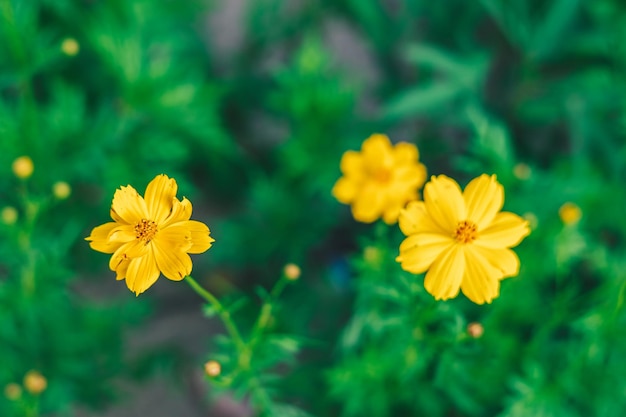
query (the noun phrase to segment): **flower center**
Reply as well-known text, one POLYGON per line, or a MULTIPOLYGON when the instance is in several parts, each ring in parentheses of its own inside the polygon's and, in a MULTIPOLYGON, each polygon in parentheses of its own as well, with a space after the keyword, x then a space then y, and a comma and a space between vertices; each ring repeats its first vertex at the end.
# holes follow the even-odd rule
POLYGON ((453 235, 456 240, 461 243, 470 243, 477 239, 478 235, 477 230, 477 226, 472 221, 465 220, 458 223, 456 230, 453 235))
POLYGON ((134 228, 136 235, 136 239, 143 240, 146 244, 150 242, 155 236, 158 231, 157 224, 153 221, 145 219, 141 219, 135 226, 134 228))
POLYGON ((381 183, 385 183, 389 182, 391 178, 391 174, 390 170, 383 168, 379 168, 372 173, 372 175, 375 181, 381 183))

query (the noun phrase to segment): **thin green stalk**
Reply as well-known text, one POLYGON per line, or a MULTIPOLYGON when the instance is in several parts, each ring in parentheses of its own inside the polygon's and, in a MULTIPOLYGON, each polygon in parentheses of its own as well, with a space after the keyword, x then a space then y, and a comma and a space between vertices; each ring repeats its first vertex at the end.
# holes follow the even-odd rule
POLYGON ((238 330, 229 313, 215 296, 198 284, 191 276, 187 276, 185 279, 194 291, 208 302, 216 310, 224 325, 228 333, 231 337, 240 355, 246 350, 245 344, 238 330))
POLYGON ((269 296, 264 300, 259 317, 256 322, 253 330, 250 345, 254 346, 264 330, 267 326, 271 317, 271 314, 274 307, 274 302, 280 295, 289 282, 287 278, 283 276, 276 284, 270 292, 269 296))

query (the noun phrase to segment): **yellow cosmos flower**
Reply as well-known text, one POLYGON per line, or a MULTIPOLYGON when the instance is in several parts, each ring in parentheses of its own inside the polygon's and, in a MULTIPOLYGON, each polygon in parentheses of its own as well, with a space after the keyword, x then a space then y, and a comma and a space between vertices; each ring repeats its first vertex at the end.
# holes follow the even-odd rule
POLYGON ((410 201, 418 199, 418 190, 424 183, 426 179, 426 167, 419 162, 419 152, 415 145, 407 143, 399 143, 393 146, 387 136, 382 134, 374 134, 363 142, 361 152, 353 151, 346 151, 342 157, 340 166, 343 176, 335 184, 332 190, 332 194, 339 202, 351 205, 352 213, 355 219, 361 222, 370 223, 382 217, 386 224, 392 224, 397 221, 401 209, 410 201))
POLYGON ((202 253, 211 247, 213 240, 208 227, 201 222, 190 220, 193 205, 185 198, 181 201, 176 198, 177 182, 164 175, 158 175, 147 186, 144 200, 132 186, 121 187, 114 194, 110 214, 114 221, 94 228, 90 236, 86 238, 94 250, 112 254, 109 265, 110 269, 116 272, 118 280, 126 279, 127 287, 137 295, 143 292, 156 282, 161 273, 171 280, 178 281, 190 274, 192 269, 192 261, 188 254, 202 253))
POLYGON ((400 214, 399 225, 402 231, 408 237, 400 244, 400 254, 397 258, 404 270, 417 274, 427 271, 424 284, 427 291, 438 300, 445 300, 457 296, 460 289, 471 300, 478 304, 489 303, 498 296, 501 279, 517 275, 519 271, 519 258, 510 248, 519 244, 530 232, 527 221, 512 213, 500 212, 504 201, 503 187, 497 182, 496 177, 483 174, 470 182, 463 192, 455 181, 444 175, 434 176, 424 189, 424 202, 411 202, 400 214))

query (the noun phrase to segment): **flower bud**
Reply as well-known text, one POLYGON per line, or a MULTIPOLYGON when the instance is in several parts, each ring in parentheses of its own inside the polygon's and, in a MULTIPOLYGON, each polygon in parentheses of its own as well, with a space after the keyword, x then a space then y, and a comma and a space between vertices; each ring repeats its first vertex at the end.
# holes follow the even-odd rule
POLYGON ((484 330, 483 326, 479 323, 477 322, 473 322, 468 324, 467 328, 467 332, 469 336, 475 339, 479 338, 483 335, 484 331, 484 330))
POLYGON ((582 212, 579 206, 575 204, 570 202, 565 202, 559 209, 559 216, 564 225, 572 225, 578 223, 582 216, 582 212))
POLYGON ((516 178, 521 180, 525 180, 529 179, 532 173, 531 169, 527 164, 523 163, 519 163, 515 165, 513 169, 513 173, 516 178))
POLYGON ((10 383, 5 386, 4 393, 6 398, 13 401, 19 399, 21 396, 22 392, 22 388, 18 384, 14 383, 10 383))
POLYGON ((62 42, 61 46, 61 50, 65 55, 69 56, 73 56, 77 55, 80 49, 79 43, 73 38, 65 38, 62 42))
POLYGON ((6 206, 8 207, 4 207, 0 213, 0 217, 3 223, 7 225, 11 225, 15 224, 18 218, 18 212, 15 208, 11 206, 6 206))
POLYGON ((209 360, 211 361, 206 362, 204 366, 205 373, 210 377, 213 378, 219 376, 221 372, 221 367, 220 363, 214 360, 209 360))
POLYGON ((301 270, 299 266, 293 263, 288 263, 290 264, 285 265, 283 272, 285 277, 290 280, 293 281, 297 280, 300 276, 301 274, 301 270))
POLYGON ((71 188, 69 184, 63 181, 57 181, 53 186, 53 194, 57 199, 62 200, 63 200, 69 197, 71 193, 71 188))
POLYGON ((33 162, 31 158, 27 156, 21 156, 14 160, 12 165, 12 169, 15 176, 19 178, 24 179, 29 178, 32 174, 34 170, 34 166, 33 162))

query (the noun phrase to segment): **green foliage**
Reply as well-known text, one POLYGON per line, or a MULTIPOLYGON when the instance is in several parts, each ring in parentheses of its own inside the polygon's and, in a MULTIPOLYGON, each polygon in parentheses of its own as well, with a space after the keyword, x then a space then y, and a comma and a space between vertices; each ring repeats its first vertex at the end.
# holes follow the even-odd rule
POLYGON ((396 1, 324 0, 313 2, 278 0, 231 2, 120 0, 100 1, 0 0, 0 210, 11 207, 0 224, 0 390, 14 382, 23 389, 20 398, 0 394, 0 416, 72 415, 85 406, 110 406, 119 401, 111 381, 132 379, 135 370, 170 361, 159 345, 129 361, 123 330, 148 316, 145 304, 133 298, 107 268, 107 257, 90 251, 83 239, 94 226, 106 222, 112 195, 121 184, 141 187, 160 172, 176 178, 181 193, 194 201, 194 217, 208 224, 216 243, 206 254, 194 257, 194 275, 219 295, 203 309, 208 320, 222 320, 224 335, 196 334, 209 342, 206 357, 182 359, 194 365, 208 358, 220 362, 223 373, 207 380, 212 394, 233 393, 260 415, 297 416, 616 416, 625 408, 626 226, 624 219, 626 168, 626 7, 619 0, 566 0, 396 1), (374 132, 388 133, 392 140, 416 143, 430 175, 447 174, 463 185, 481 173, 496 174, 505 189, 505 210, 523 215, 532 225, 532 234, 515 250, 522 262, 519 276, 502 281, 500 296, 489 305, 477 306, 462 297, 438 303, 424 290, 423 277, 403 272, 395 259, 402 236, 396 225, 358 225, 329 192, 340 175, 340 156, 374 132), (23 377, 31 369, 43 373, 49 385, 39 396, 24 390, 23 377), (35 171, 30 178, 16 179, 10 164, 23 154, 33 159, 35 171), (304 274, 295 286, 275 276, 288 261, 301 265, 304 274), (558 211, 569 201, 581 209, 580 221, 563 222, 558 211), (67 200, 52 196, 57 181, 67 182, 73 190, 67 200), (231 19, 234 9, 238 17, 217 29, 212 19, 231 19), (104 296, 106 281, 120 293, 104 296), (472 333, 477 323, 485 331, 480 337, 472 333), (75 51, 64 42, 75 40, 75 51))

